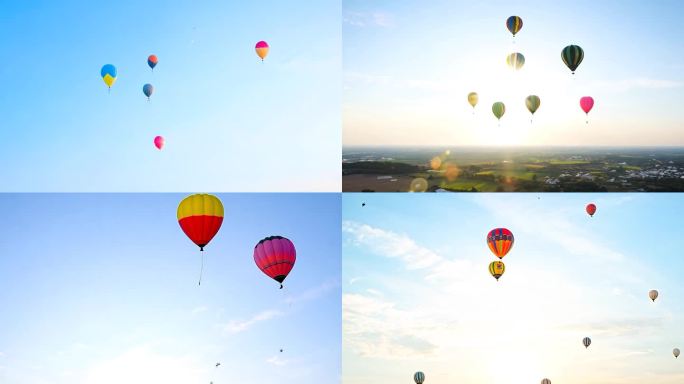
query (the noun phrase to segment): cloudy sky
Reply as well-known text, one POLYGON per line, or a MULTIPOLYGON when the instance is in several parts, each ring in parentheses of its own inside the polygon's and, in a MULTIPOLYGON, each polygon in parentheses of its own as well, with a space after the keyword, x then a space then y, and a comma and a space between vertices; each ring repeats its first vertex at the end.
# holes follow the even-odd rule
POLYGON ((546 376, 554 382, 572 384, 633 384, 651 382, 674 384, 684 381, 684 361, 673 358, 672 349, 684 345, 684 299, 679 279, 684 266, 677 243, 684 206, 679 196, 666 194, 540 194, 491 195, 345 194, 343 204, 343 348, 344 382, 350 384, 381 382, 411 383, 414 371, 423 370, 427 383, 503 384, 538 383, 546 376), (486 246, 485 235, 495 227, 508 227, 515 236, 515 245, 505 258, 506 272, 498 282, 486 271, 489 263, 496 259, 486 246), (592 219, 584 211, 588 202, 595 202, 599 208, 592 219), (649 289, 658 289, 661 295, 654 304, 648 298, 649 289), (581 343, 586 335, 594 341, 587 351, 581 343))
POLYGON ((219 233, 206 248, 202 286, 197 284, 200 267, 199 249, 183 234, 176 220, 176 207, 185 195, 164 194, 60 195, 1 195, 0 209, 3 213, 0 244, 0 382, 18 384, 133 384, 166 383, 170 384, 242 382, 272 384, 335 383, 340 376, 340 197, 328 194, 307 195, 239 194, 219 195, 225 208, 225 218, 219 233), (291 239, 297 250, 297 262, 282 289, 255 266, 252 249, 259 240, 275 233, 291 239))
POLYGON ((679 111, 684 99, 684 53, 680 48, 680 16, 684 10, 684 3, 676 0, 646 2, 634 0, 578 1, 566 2, 520 1, 386 0, 370 1, 350 0, 343 3, 343 38, 344 48, 343 145, 350 145, 627 145, 684 145, 679 111), (570 43, 584 47, 585 57, 574 77, 561 60, 561 50, 570 43), (504 60, 510 52, 522 52, 527 61, 520 72, 511 72, 504 60), (537 94, 542 102, 532 125, 524 101, 529 94, 537 94), (522 16, 523 27, 514 40, 504 24, 510 15, 522 16), (596 102, 587 125, 579 104, 580 96, 593 96, 596 102), (490 108, 495 101, 505 102, 506 112, 499 128, 490 108), (480 100, 474 115, 466 97, 471 90, 479 93, 480 100))

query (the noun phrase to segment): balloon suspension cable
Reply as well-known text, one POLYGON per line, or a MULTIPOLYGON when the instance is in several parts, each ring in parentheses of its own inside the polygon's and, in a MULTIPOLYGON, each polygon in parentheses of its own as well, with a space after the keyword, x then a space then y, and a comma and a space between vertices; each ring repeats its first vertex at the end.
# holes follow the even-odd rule
POLYGON ((201 255, 201 268, 199 277, 198 286, 202 285, 201 284, 202 277, 203 271, 203 248, 200 249, 201 255))
POLYGON ((108 94, 112 93, 111 92, 111 87, 108 87, 108 94))

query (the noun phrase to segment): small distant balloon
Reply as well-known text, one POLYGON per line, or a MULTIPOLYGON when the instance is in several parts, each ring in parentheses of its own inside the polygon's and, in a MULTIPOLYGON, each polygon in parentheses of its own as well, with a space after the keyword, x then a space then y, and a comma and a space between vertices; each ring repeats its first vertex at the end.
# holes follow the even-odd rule
POLYGON ((592 203, 591 203, 587 205, 585 209, 587 213, 588 214, 589 214, 592 218, 595 213, 597 209, 596 205, 592 203))
POLYGON ((674 348, 673 350, 673 354, 677 359, 680 354, 680 350, 678 348, 674 348))
POLYGON ((649 291, 649 297, 652 301, 653 303, 656 300, 659 294, 657 290, 653 290, 649 291))
POLYGON ((580 99, 580 104, 581 108, 585 113, 587 117, 586 123, 588 123, 588 114, 592 109, 594 105, 594 99, 589 96, 585 96, 580 99))
POLYGON ((474 112, 475 106, 477 105, 479 98, 477 93, 475 92, 470 92, 468 95, 468 100, 469 104, 473 107, 473 114, 474 112))
POLYGON ((269 51, 269 45, 264 41, 258 41, 260 42, 256 43, 255 50, 257 54, 261 59, 263 61, 267 55, 269 51))
POLYGON ((503 102, 495 102, 492 106, 492 112, 499 121, 505 112, 505 106, 503 102))
POLYGON ((529 95, 526 99, 526 104, 527 108, 533 116, 535 112, 536 112, 540 105, 540 99, 538 96, 534 95, 529 95))
POLYGON ((549 378, 544 378, 541 382, 541 384, 551 384, 551 380, 547 379, 549 378))
POLYGON ((525 60, 524 55, 518 52, 513 53, 509 54, 506 60, 508 66, 515 70, 520 70, 523 66, 525 62, 525 60))
POLYGON ((591 339, 589 337, 585 337, 582 342, 586 349, 587 348, 591 345, 591 339))
POLYGON ((152 70, 154 69, 158 62, 158 59, 156 55, 153 54, 149 56, 147 62, 149 66, 152 70))
POLYGON ((520 31, 523 25, 523 23, 522 19, 518 16, 511 16, 507 19, 506 24, 506 26, 508 30, 512 33, 513 37, 520 31))
POLYGON ((504 274, 505 270, 505 266, 503 262, 501 261, 494 261, 489 264, 489 271, 492 276, 498 281, 500 277, 504 274))
POLYGON ((143 86, 143 92, 148 99, 149 101, 150 96, 153 94, 154 90, 154 86, 148 83, 143 86))
POLYGON ((115 83, 117 76, 117 70, 115 66, 111 64, 107 64, 102 67, 101 72, 101 76, 104 82, 108 87, 109 89, 115 83))
POLYGON ((576 45, 569 45, 564 48, 561 53, 561 57, 566 66, 571 70, 573 75, 582 61, 584 56, 584 52, 582 48, 576 45))
POLYGON ((163 137, 161 136, 156 136, 154 139, 154 144, 157 149, 161 150, 163 147, 165 143, 165 141, 163 137))
POLYGON ((414 374, 414 380, 416 384, 423 384, 423 383, 425 379, 425 375, 423 372, 419 371, 414 374))

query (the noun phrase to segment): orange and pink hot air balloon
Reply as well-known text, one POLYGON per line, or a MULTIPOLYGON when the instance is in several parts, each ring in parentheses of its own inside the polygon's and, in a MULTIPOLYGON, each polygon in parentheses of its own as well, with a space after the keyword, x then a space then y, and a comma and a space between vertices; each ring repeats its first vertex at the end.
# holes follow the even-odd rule
POLYGON ((264 41, 259 41, 255 47, 256 54, 261 58, 262 62, 267 55, 269 51, 269 44, 264 41))
POLYGON ((580 106, 587 116, 586 124, 587 122, 588 124, 588 114, 592 109, 594 105, 594 99, 589 96, 585 96, 580 99, 580 106))
POLYGON ((165 142, 164 138, 161 136, 156 136, 154 139, 154 144, 157 149, 162 150, 163 146, 164 146, 165 142))

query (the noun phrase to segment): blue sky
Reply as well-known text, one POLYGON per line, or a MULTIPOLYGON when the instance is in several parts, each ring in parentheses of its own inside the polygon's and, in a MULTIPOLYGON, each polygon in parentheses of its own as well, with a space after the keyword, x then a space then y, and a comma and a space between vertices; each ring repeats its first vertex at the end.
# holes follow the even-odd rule
POLYGON ((674 0, 648 2, 631 0, 553 2, 541 1, 468 1, 434 0, 366 1, 352 0, 343 4, 344 76, 343 145, 562 145, 683 145, 681 106, 684 101, 684 53, 681 49, 680 15, 684 12, 684 3, 674 0), (574 77, 560 59, 561 49, 570 43, 584 47, 585 56, 574 77), (505 64, 506 55, 517 50, 525 55, 526 63, 520 72, 512 72, 505 64), (522 16, 523 26, 514 41, 504 24, 510 15, 522 16), (530 93, 540 96, 541 104, 531 124, 524 100, 530 93), (592 96, 596 102, 587 125, 579 104, 580 96, 592 96), (507 108, 499 128, 490 108, 495 101, 503 101, 507 108), (479 93, 480 100, 474 115, 466 97, 471 90, 479 93))
POLYGON ((218 234, 206 248, 202 286, 196 285, 200 266, 199 249, 184 235, 176 220, 176 207, 185 194, 75 194, 0 195, 0 209, 3 213, 0 243, 0 381, 14 384, 35 383, 199 383, 239 381, 253 383, 334 383, 340 376, 340 196, 331 194, 218 194, 225 208, 225 220, 218 234), (273 233, 290 238, 297 248, 297 262, 282 290, 256 267, 252 253, 255 243, 273 233))
POLYGON ((82 1, 59 1, 3 2, 0 11, 0 85, 0 161, 4 166, 0 169, 1 191, 163 191, 206 190, 241 191, 339 191, 341 52, 341 2, 332 0, 283 2, 155 1, 105 3, 82 1), (118 78, 109 95, 100 75, 100 68, 109 62, 118 68, 118 78), (254 44, 265 39, 272 49, 263 64, 255 54, 254 44), (149 104, 141 91, 144 83, 152 83, 156 89, 149 104), (160 153, 152 144, 156 134, 166 137, 166 147, 160 153), (152 74, 146 62, 149 54, 156 54, 160 61, 152 74))
POLYGON ((684 268, 678 243, 684 204, 679 194, 436 194, 350 194, 343 195, 343 380, 349 384, 376 382, 410 382, 414 371, 426 372, 426 383, 458 382, 471 384, 540 382, 543 377, 567 384, 633 384, 651 382, 674 384, 684 382, 683 360, 673 358, 672 349, 684 345, 684 298, 681 287, 681 272, 684 268), (508 227, 515 236, 514 248, 503 258, 507 270, 497 283, 486 270, 489 263, 496 259, 486 246, 485 235, 495 227, 508 227), (592 219, 585 212, 586 203, 593 202, 599 207, 592 219), (661 295, 654 304, 647 298, 649 289, 658 289, 661 295), (594 340, 588 350, 581 345, 585 335, 594 340))

